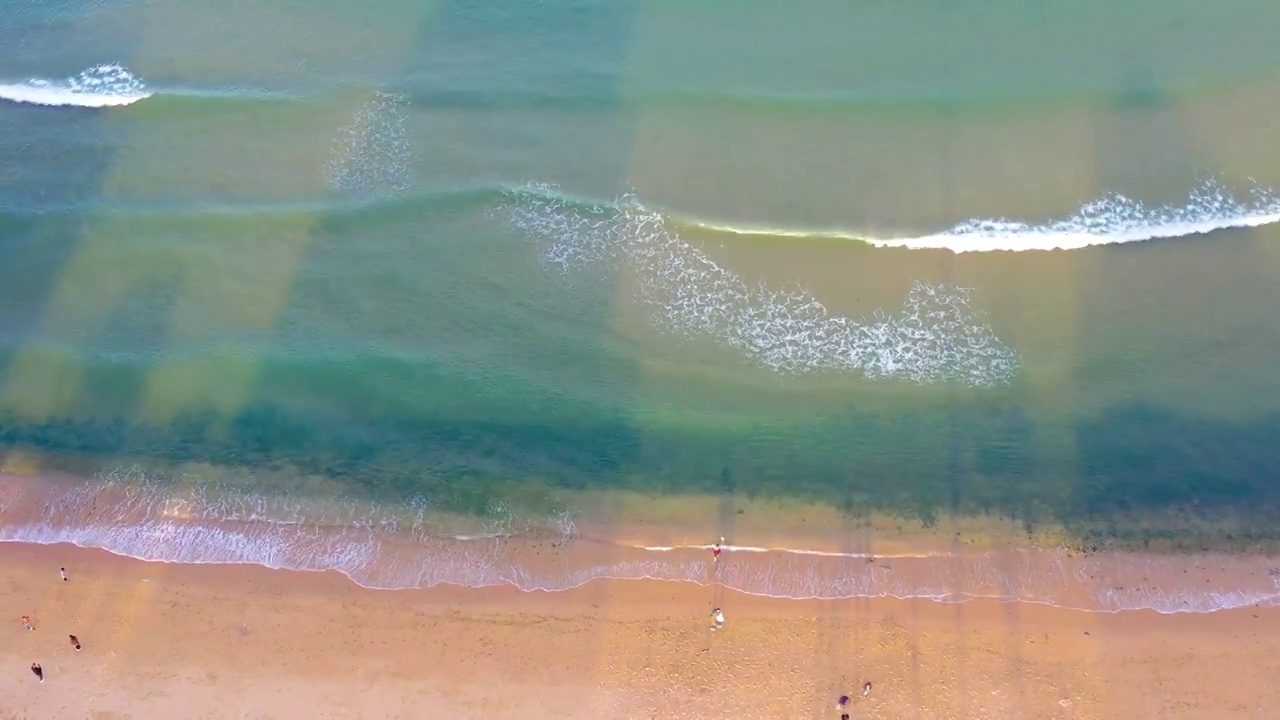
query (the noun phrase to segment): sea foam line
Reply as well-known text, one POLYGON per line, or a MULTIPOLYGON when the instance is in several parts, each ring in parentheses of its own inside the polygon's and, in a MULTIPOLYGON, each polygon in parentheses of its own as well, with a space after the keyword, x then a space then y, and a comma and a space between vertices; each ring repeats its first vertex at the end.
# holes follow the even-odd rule
MULTIPOLYGON (((507 586, 521 592, 566 592, 600 581, 650 581, 689 583, 703 587, 719 586, 752 596, 780 600, 832 601, 862 599, 928 600, 951 605, 977 600, 1024 603, 1071 610, 1111 614, 1144 609, 1162 614, 1203 614, 1251 606, 1280 606, 1280 590, 1235 589, 1220 591, 1178 589, 1145 595, 1124 592, 1124 588, 1097 588, 1093 597, 1072 600, 1044 595, 961 589, 955 586, 907 585, 880 582, 864 583, 851 574, 840 587, 812 588, 814 579, 799 571, 793 578, 801 584, 777 590, 768 589, 792 568, 774 566, 749 575, 733 572, 733 565, 726 560, 713 575, 705 562, 673 564, 631 561, 583 567, 563 573, 561 578, 540 577, 519 566, 492 567, 492 558, 475 563, 475 557, 461 567, 454 564, 460 557, 422 559, 432 568, 415 582, 389 584, 349 566, 345 560, 367 561, 366 548, 356 546, 319 564, 281 562, 278 558, 167 556, 145 551, 131 551, 115 544, 72 538, 57 532, 55 537, 14 537, 7 532, 0 536, 0 543, 20 543, 46 545, 69 544, 77 547, 103 550, 114 555, 147 562, 201 565, 254 565, 269 569, 305 572, 337 571, 359 587, 372 590, 426 589, 440 585, 475 589, 507 586)), ((167 530, 156 528, 150 535, 168 535, 167 530)))
POLYGON ((1280 572, 1271 558, 1260 556, 1158 556, 1039 550, 895 556, 892 562, 865 563, 864 556, 802 548, 777 548, 731 544, 716 564, 701 544, 687 548, 655 545, 636 548, 580 534, 567 512, 539 518, 517 518, 501 503, 494 503, 483 526, 448 538, 430 530, 438 524, 425 501, 383 506, 329 497, 264 496, 219 485, 167 486, 127 472, 90 482, 51 484, 0 476, 0 541, 48 544, 68 543, 147 561, 192 564, 244 564, 299 571, 334 571, 369 589, 508 586, 523 591, 567 591, 597 580, 656 580, 714 584, 749 594, 780 599, 926 598, 948 603, 976 599, 1029 602, 1088 611, 1153 610, 1164 613, 1209 612, 1255 604, 1276 604, 1280 596, 1280 572), (547 563, 530 551, 549 538, 561 546, 559 560, 547 563))
POLYGON ((1243 198, 1238 198, 1217 179, 1209 179, 1194 188, 1181 204, 1148 205, 1118 193, 1111 193, 1084 204, 1073 214, 1065 218, 1036 222, 1002 218, 976 218, 965 221, 941 232, 911 237, 883 238, 837 230, 811 230, 741 226, 690 219, 676 220, 681 224, 721 233, 762 236, 852 240, 883 248, 932 249, 963 253, 974 252, 1075 250, 1094 246, 1131 243, 1202 235, 1228 229, 1259 227, 1280 222, 1280 195, 1254 182, 1243 198))

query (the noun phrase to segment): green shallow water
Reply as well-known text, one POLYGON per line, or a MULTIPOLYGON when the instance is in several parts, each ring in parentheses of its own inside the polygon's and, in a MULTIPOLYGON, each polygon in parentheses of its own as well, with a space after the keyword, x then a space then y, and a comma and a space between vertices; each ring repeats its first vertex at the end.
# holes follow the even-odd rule
POLYGON ((0 103, 0 304, 0 445, 100 466, 203 463, 327 476, 356 494, 430 501, 470 512, 526 487, 787 496, 919 516, 987 512, 1072 522, 1194 507, 1198 513, 1244 514, 1266 529, 1278 496, 1277 268, 1276 225, 1063 252, 969 253, 875 249, 853 240, 723 233, 692 222, 889 236, 936 233, 972 218, 1061 219, 1108 192, 1175 206, 1208 176, 1266 187, 1280 182, 1270 127, 1280 60, 1267 30, 1280 21, 1271 3, 1087 5, 1055 10, 1014 3, 908 8, 866 3, 816 3, 803 13, 767 4, 557 2, 496 8, 459 0, 421 5, 386 2, 364 15, 334 6, 132 2, 106 8, 70 5, 55 19, 33 3, 0 24, 17 42, 0 50, 12 78, 68 76, 110 59, 129 67, 156 95, 132 105, 104 110, 0 103), (862 329, 905 318, 914 286, 972 288, 962 319, 967 340, 926 319, 910 354, 883 338, 859 368, 796 372, 767 358, 816 358, 788 344, 831 343, 810 302, 862 329), (616 216, 615 197, 630 188, 647 207, 667 212, 665 256, 615 248, 596 258, 569 219, 616 216), (970 342, 1008 349, 1012 370, 996 379, 959 370, 970 342), (676 332, 671 317, 726 300, 708 332, 676 332), (531 182, 555 183, 566 197, 531 204, 511 192, 531 182), (750 346, 748 329, 769 321, 769 344, 750 346))

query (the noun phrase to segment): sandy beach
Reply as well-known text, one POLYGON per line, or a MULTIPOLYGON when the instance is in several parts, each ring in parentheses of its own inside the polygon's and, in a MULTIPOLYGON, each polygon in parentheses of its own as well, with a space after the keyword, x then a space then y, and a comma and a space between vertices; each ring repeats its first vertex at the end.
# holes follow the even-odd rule
POLYGON ((856 718, 1271 718, 1280 699, 1280 609, 1250 608, 1208 614, 1090 613, 1025 604, 976 601, 949 605, 926 600, 783 601, 757 598, 690 583, 598 581, 562 594, 444 587, 410 591, 364 590, 336 573, 291 572, 255 567, 147 563, 83 548, 5 543, 2 552, 5 672, 0 675, 0 718, 297 718, 835 718, 834 702, 842 692, 855 696, 850 713, 856 718), (711 633, 709 609, 718 605, 727 616, 724 628, 711 633), (33 661, 42 664, 46 679, 41 685, 28 669, 33 661), (74 651, 67 635, 78 635, 84 651, 74 651), (30 614, 36 629, 27 631, 19 618, 30 614), (874 683, 869 697, 860 697, 864 681, 874 683))

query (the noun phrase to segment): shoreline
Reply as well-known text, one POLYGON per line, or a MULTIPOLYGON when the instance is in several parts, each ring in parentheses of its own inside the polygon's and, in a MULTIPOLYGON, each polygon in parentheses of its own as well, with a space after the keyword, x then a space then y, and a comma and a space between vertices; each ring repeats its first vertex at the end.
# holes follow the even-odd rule
MULTIPOLYGON (((936 527, 910 542, 908 533, 880 532, 874 524, 841 526, 834 515, 815 517, 809 533, 792 537, 755 523, 735 528, 710 518, 697 529, 690 525, 584 524, 564 516, 550 524, 522 526, 513 522, 463 537, 434 534, 425 509, 407 520, 401 513, 369 518, 368 508, 265 498, 235 498, 235 502, 145 488, 0 475, 0 542, 99 548, 128 559, 195 565, 255 565, 270 569, 337 572, 365 589, 486 588, 509 586, 522 591, 570 592, 598 581, 677 581, 781 600, 927 599, 949 606, 979 601, 1018 602, 1104 613, 1145 609, 1164 614, 1213 613, 1241 607, 1280 605, 1280 560, 1268 554, 1083 552, 1059 545, 1038 547, 1014 535, 988 530, 982 543, 969 544, 961 531, 936 527), (709 548, 718 531, 726 533, 725 554, 713 563, 709 548)), ((983 530, 976 523, 967 529, 968 537, 983 530)))
MULTIPOLYGON (((523 594, 561 595, 575 592, 597 583, 645 584, 649 583, 687 585, 699 588, 714 588, 762 600, 782 602, 921 601, 943 606, 961 606, 977 603, 1036 606, 1056 610, 1105 615, 1147 612, 1162 616, 1218 614, 1253 608, 1280 608, 1280 591, 1204 590, 1203 594, 1183 588, 1168 592, 1160 590, 1154 598, 1113 593, 1090 599, 1086 592, 1077 596, 1079 604, 1067 604, 1050 599, 1012 594, 1005 595, 941 587, 935 591, 918 590, 901 593, 887 592, 854 591, 850 594, 774 594, 736 587, 723 581, 719 573, 714 576, 632 576, 594 575, 581 578, 577 583, 560 587, 526 586, 505 578, 473 584, 447 579, 434 580, 422 584, 389 586, 369 585, 338 568, 304 568, 268 564, 253 560, 178 560, 132 555, 109 548, 66 541, 42 542, 0 539, 0 546, 67 547, 90 552, 101 552, 124 561, 168 566, 253 568, 271 572, 336 575, 365 592, 418 592, 442 588, 459 591, 507 591, 523 594)), ((861 556, 868 564, 880 562, 879 569, 890 570, 884 562, 907 559, 956 560, 945 556, 869 556, 861 556)), ((1191 558, 1199 563, 1195 567, 1206 570, 1216 560, 1231 560, 1223 557, 1191 558)), ((728 563, 734 549, 727 545, 723 562, 728 563)), ((1017 559, 1001 557, 991 564, 1012 563, 1017 559)), ((1113 586, 1113 591, 1124 591, 1126 586, 1113 586)), ((1268 576, 1275 578, 1274 569, 1267 569, 1268 576)), ((795 552, 780 550, 762 550, 766 552, 795 552)))
POLYGON ((386 593, 362 589, 334 572, 311 573, 246 566, 147 563, 91 549, 6 543, 5 605, 36 620, 33 632, 12 621, 4 628, 9 671, 0 676, 1 707, 47 716, 154 717, 179 712, 186 717, 293 717, 298 707, 322 708, 341 717, 576 718, 827 717, 837 694, 853 694, 858 717, 1182 718, 1265 717, 1280 695, 1270 680, 1280 668, 1280 608, 1244 609, 1208 614, 1090 613, 1017 603, 975 601, 956 607, 918 600, 871 599, 782 601, 745 595, 720 587, 646 581, 598 581, 560 593, 442 587, 386 593), (728 618, 721 632, 710 633, 707 612, 718 605, 728 618), (24 668, 41 661, 48 681, 38 685, 24 668), (67 633, 75 633, 86 646, 81 654, 67 647, 67 633), (872 680, 874 691, 865 701, 854 690, 872 680), (69 582, 60 582, 58 567, 67 567, 69 582))
MULTIPOLYGON (((1270 514, 1251 514, 1236 510, 1197 511, 1194 507, 1141 511, 1071 519, 1027 518, 997 514, 939 514, 923 517, 886 508, 841 508, 815 498, 708 492, 666 493, 628 488, 573 490, 538 482, 509 482, 510 498, 495 498, 485 511, 469 512, 437 507, 428 500, 404 503, 360 494, 347 495, 338 479, 303 473, 295 468, 258 468, 195 462, 175 465, 98 466, 86 459, 11 448, 0 457, 0 513, 5 509, 4 484, 104 483, 133 492, 168 491, 166 513, 231 497, 241 511, 248 502, 347 504, 345 511, 361 510, 377 516, 375 522, 403 521, 427 510, 437 534, 456 537, 518 534, 511 523, 522 523, 520 530, 542 533, 553 527, 586 524, 615 534, 620 527, 635 532, 635 544, 647 543, 656 535, 712 537, 742 531, 811 549, 839 548, 842 536, 874 537, 883 556, 886 543, 901 553, 979 551, 1025 548, 1060 548, 1082 553, 1105 551, 1160 555, 1207 554, 1280 555, 1280 535, 1270 514)), ((279 506, 267 512, 289 511, 279 506)))

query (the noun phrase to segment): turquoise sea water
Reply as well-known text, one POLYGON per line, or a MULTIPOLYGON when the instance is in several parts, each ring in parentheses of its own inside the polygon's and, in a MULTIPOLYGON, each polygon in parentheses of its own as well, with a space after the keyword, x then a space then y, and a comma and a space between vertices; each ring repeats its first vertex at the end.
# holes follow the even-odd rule
MULTIPOLYGON (((1056 9, 1011 2, 946 4, 578 1, 373 3, 20 2, 0 13, 0 444, 12 458, 33 452, 107 472, 140 465, 234 479, 240 503, 258 494, 345 505, 348 520, 369 506, 572 517, 565 490, 608 489, 793 497, 917 517, 990 512, 1135 536, 1119 518, 1192 514, 1212 523, 1231 515, 1233 536, 1272 538, 1280 455, 1276 358, 1280 352, 1280 157, 1271 129, 1280 105, 1280 7, 1264 2, 1087 3, 1056 9)), ((10 531, 11 539, 66 539, 142 552, 69 510, 60 529, 10 531)), ((146 553, 177 558, 176 539, 146 553)))

